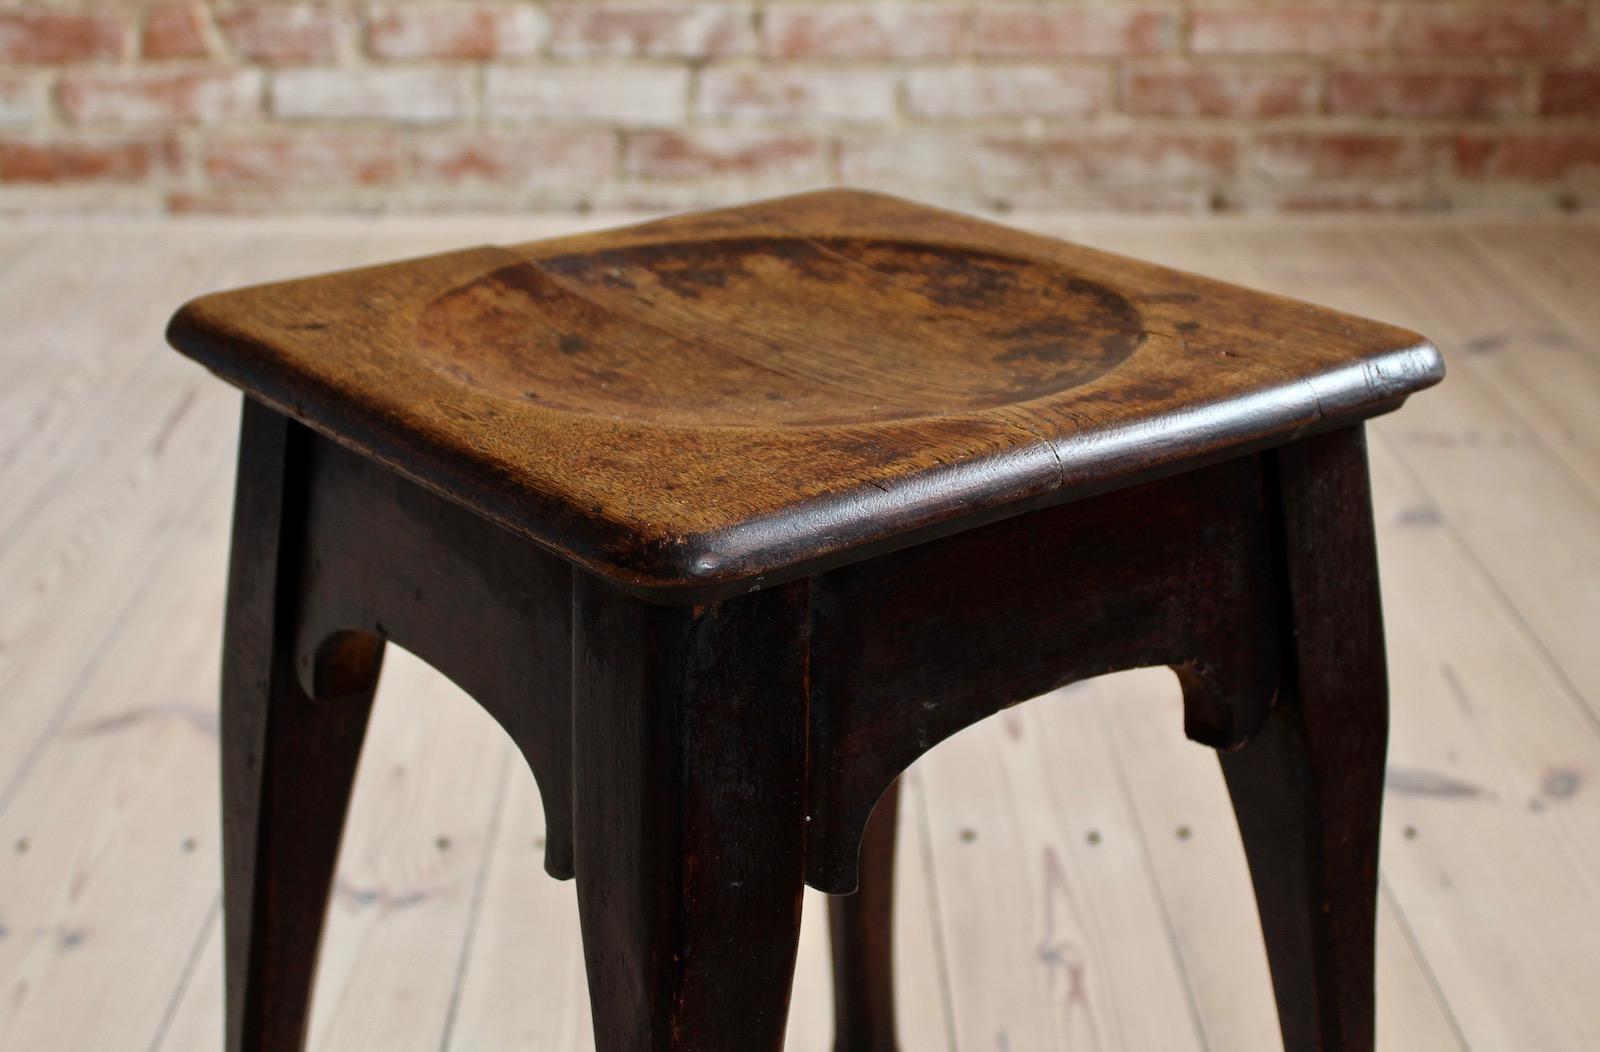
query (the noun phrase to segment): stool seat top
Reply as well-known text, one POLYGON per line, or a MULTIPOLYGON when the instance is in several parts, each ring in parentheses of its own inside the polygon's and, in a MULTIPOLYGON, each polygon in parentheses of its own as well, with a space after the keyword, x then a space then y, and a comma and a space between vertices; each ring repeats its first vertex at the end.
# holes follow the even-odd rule
POLYGON ((1443 376, 1439 353, 1416 333, 881 195, 838 189, 677 217, 611 231, 503 247, 486 247, 204 296, 181 308, 168 333, 174 345, 253 396, 587 568, 635 590, 685 599, 728 594, 996 518, 1383 413, 1443 376))

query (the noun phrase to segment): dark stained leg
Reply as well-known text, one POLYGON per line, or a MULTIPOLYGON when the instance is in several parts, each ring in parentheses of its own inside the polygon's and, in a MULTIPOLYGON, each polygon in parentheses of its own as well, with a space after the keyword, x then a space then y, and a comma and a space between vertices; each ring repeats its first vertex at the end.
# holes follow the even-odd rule
POLYGON ((1371 1052, 1374 1040, 1374 957, 1379 831, 1387 730, 1387 685, 1370 497, 1362 430, 1357 428, 1307 439, 1275 453, 1280 486, 1294 661, 1282 696, 1261 730, 1242 749, 1221 758, 1253 877, 1271 967, 1286 1052, 1371 1052))
POLYGON ((326 700, 313 700, 301 688, 294 669, 292 583, 298 532, 297 454, 306 436, 280 414, 246 400, 243 417, 226 622, 221 709, 221 741, 228 1052, 294 1052, 303 1048, 319 941, 348 800, 383 650, 378 637, 351 633, 332 639, 316 656, 313 680, 326 700))
POLYGON ((663 607, 646 604, 583 572, 574 582, 574 820, 577 887, 597 1052, 774 1052, 782 1047, 799 930, 805 837, 806 664, 809 585, 804 580, 702 607, 663 607))
POLYGON ((895 1024, 892 919, 897 818, 900 784, 897 780, 878 801, 865 830, 859 859, 860 885, 855 894, 829 899, 835 1019, 835 1052, 895 1052, 897 1044, 895 1024))

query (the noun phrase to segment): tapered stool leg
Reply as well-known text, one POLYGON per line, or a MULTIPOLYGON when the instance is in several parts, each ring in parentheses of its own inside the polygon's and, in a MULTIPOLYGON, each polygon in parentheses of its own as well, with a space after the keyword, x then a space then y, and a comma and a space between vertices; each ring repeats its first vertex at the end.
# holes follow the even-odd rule
POLYGON ((859 887, 855 894, 829 898, 832 952, 835 1028, 834 1052, 894 1052, 897 1046, 894 1003, 893 941, 893 897, 898 806, 900 785, 897 780, 878 801, 863 835, 859 863, 859 887))
POLYGON ((679 608, 650 605, 581 572, 574 584, 574 845, 578 897, 597 1052, 775 1052, 782 1047, 799 932, 805 835, 806 662, 809 585, 804 581, 709 605, 679 608))
POLYGON ((1286 1052, 1371 1052, 1374 1040, 1374 960, 1379 832, 1387 730, 1386 673, 1365 449, 1360 428, 1308 439, 1276 454, 1281 494, 1294 660, 1290 681, 1262 729, 1243 748, 1221 759, 1254 881, 1286 1052))
POLYGON ((220 724, 222 781, 226 968, 226 1052, 296 1052, 304 1046, 317 952, 347 804, 383 649, 375 637, 349 637, 325 649, 313 676, 337 697, 314 701, 296 678, 292 648, 292 603, 287 595, 293 552, 297 424, 247 400, 243 418, 226 623, 220 724))

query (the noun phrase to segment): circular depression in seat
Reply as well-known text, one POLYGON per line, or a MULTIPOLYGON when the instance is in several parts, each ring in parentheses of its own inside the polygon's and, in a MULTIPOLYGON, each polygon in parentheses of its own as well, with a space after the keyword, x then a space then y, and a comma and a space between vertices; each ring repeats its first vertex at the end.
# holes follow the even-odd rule
POLYGON ((784 236, 675 241, 540 258, 502 250, 506 262, 430 301, 416 321, 419 356, 456 382, 493 397, 521 400, 565 411, 685 425, 821 426, 962 413, 1032 400, 1089 383, 1128 359, 1144 340, 1139 310, 1110 287, 1040 262, 964 248, 912 241, 784 236))

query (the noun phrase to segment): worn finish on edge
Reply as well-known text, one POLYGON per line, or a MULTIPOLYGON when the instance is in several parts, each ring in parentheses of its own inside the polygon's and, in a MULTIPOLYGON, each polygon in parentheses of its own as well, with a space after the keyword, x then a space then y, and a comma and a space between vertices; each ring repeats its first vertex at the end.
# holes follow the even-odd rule
POLYGON ((530 245, 482 248, 203 297, 181 310, 169 330, 174 345, 266 402, 621 585, 679 599, 701 598, 855 559, 1011 512, 1381 413, 1442 376, 1438 353, 1415 333, 875 194, 832 190, 530 245))

